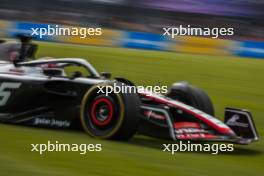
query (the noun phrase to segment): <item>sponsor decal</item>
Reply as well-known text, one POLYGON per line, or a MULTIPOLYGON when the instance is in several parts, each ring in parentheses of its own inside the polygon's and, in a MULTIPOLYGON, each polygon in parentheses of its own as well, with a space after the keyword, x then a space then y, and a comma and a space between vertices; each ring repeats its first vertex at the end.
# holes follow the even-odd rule
POLYGON ((69 121, 65 120, 59 120, 55 119, 41 118, 38 117, 38 118, 33 119, 35 120, 33 125, 42 125, 46 126, 59 127, 68 127, 72 124, 69 121))
POLYGON ((234 115, 229 119, 228 120, 226 123, 227 125, 232 126, 237 126, 241 127, 248 128, 249 125, 245 123, 239 122, 238 121, 240 118, 241 117, 237 114, 234 115))
POLYGON ((216 139, 217 137, 217 136, 210 134, 198 133, 196 134, 179 134, 175 136, 177 137, 175 138, 184 140, 189 139, 216 139))
POLYGON ((165 116, 164 116, 152 111, 152 110, 148 111, 144 111, 144 115, 148 117, 149 118, 151 118, 159 120, 165 120, 165 116))
POLYGON ((178 134, 195 133, 207 133, 204 129, 190 128, 182 128, 184 129, 179 129, 175 130, 175 133, 178 134))

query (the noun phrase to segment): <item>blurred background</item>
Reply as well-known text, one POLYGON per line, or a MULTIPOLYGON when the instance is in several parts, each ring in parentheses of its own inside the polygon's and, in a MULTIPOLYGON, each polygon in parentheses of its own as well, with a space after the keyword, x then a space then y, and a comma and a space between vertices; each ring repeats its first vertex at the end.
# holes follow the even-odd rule
MULTIPOLYGON (((217 156, 206 153, 192 152, 171 154, 161 151, 162 143, 172 143, 172 141, 164 141, 139 135, 124 143, 114 141, 93 139, 83 132, 78 132, 30 128, 0 124, 0 175, 18 176, 85 176, 90 175, 101 176, 128 176, 135 175, 158 176, 195 176, 200 175, 207 176, 211 175, 218 176, 228 175, 239 176, 258 176, 263 175, 264 142, 263 138, 264 134, 264 75, 264 0, 259 0, 0 0, 0 39, 13 40, 17 34, 31 34, 31 28, 47 28, 49 24, 64 27, 102 28, 102 35, 83 38, 79 36, 48 36, 41 38, 35 38, 39 47, 37 58, 49 56, 57 58, 71 57, 88 59, 91 64, 100 72, 111 72, 112 77, 124 77, 139 85, 148 86, 165 85, 169 86, 178 81, 186 80, 191 84, 201 88, 209 94, 214 104, 217 118, 223 120, 225 107, 245 108, 251 110, 261 140, 251 145, 235 146, 235 152, 221 153, 217 156), (94 143, 102 143, 103 152, 92 152, 84 156, 73 152, 53 152, 42 156, 30 151, 30 144, 46 144, 48 140, 71 144, 94 143), (208 37, 181 36, 173 39, 163 35, 163 27, 177 27, 181 25, 195 27, 208 28, 234 28, 234 35, 215 39, 208 37)), ((29 103, 26 99, 22 103, 29 103)))
POLYGON ((46 37, 42 40, 71 43, 103 46, 122 47, 180 52, 220 55, 237 55, 241 56, 263 58, 264 56, 264 1, 252 0, 216 0, 212 1, 208 0, 146 0, 53 0, 49 1, 43 0, 0 0, 0 37, 13 37, 18 33, 29 33, 31 27, 44 27, 48 24, 57 24, 64 26, 102 27, 103 36, 94 36, 84 39, 80 39, 80 37, 66 37, 60 36, 46 37), (207 27, 212 28, 217 27, 234 28, 234 36, 230 36, 223 38, 215 39, 200 37, 178 37, 174 40, 162 36, 163 32, 163 27, 177 27, 181 25, 195 27, 207 27))

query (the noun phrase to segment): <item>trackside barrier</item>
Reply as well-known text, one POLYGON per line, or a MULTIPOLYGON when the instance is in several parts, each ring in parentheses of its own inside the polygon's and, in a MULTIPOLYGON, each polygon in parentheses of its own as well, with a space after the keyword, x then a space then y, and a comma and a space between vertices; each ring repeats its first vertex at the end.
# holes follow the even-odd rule
POLYGON ((230 55, 232 54, 231 50, 232 51, 236 43, 230 40, 216 39, 207 38, 203 37, 189 37, 185 36, 183 37, 176 37, 175 40, 171 46, 171 50, 173 51, 187 53, 199 54, 216 55, 230 55))
POLYGON ((122 47, 131 48, 143 49, 156 50, 167 50, 168 48, 168 39, 158 34, 141 32, 131 31, 128 32, 127 31, 125 36, 121 41, 121 45, 122 47))
MULTIPOLYGON (((105 46, 109 46, 116 47, 120 46, 118 39, 122 38, 122 34, 123 35, 121 31, 112 30, 108 29, 102 29, 102 35, 95 35, 91 36, 87 35, 87 37, 83 38, 80 33, 77 35, 70 35, 72 36, 64 35, 42 35, 44 36, 37 35, 33 35, 34 39, 37 40, 51 41, 68 43, 81 44, 94 45, 105 46)), ((32 28, 46 29, 48 32, 48 25, 50 25, 50 28, 56 28, 55 24, 44 24, 38 23, 18 22, 13 22, 11 26, 12 26, 9 30, 9 35, 10 37, 14 37, 18 34, 22 34, 31 35, 33 31, 32 32, 32 28)), ((80 29, 81 27, 74 26, 58 25, 57 24, 57 28, 72 28, 74 27, 80 29)))
MULTIPOLYGON (((9 26, 11 27, 9 31, 9 36, 12 37, 16 37, 16 35, 20 34, 31 35, 32 33, 32 29, 30 28, 48 29, 48 25, 51 25, 49 26, 53 27, 56 25, 48 24, 35 23, 23 22, 14 22, 9 26)), ((44 36, 36 35, 31 36, 36 40, 53 41, 57 41, 57 37, 52 35, 49 36, 47 35, 44 36)))
MULTIPOLYGON (((124 31, 108 29, 102 28, 102 35, 98 35, 88 36, 82 39, 81 36, 58 36, 54 35, 48 36, 46 35, 41 37, 37 35, 32 36, 37 40, 40 40, 56 42, 60 42, 77 44, 81 44, 103 46, 120 47, 142 49, 167 51, 189 53, 199 54, 224 55, 232 55, 244 57, 260 58, 264 58, 264 42, 250 41, 236 41, 219 39, 215 39, 200 37, 189 37, 185 36, 181 37, 177 37, 173 39, 158 34, 134 31, 124 31)), ((24 22, 18 22, 6 21, 0 20, 0 37, 14 37, 18 34, 23 34, 32 35, 32 28, 42 28, 47 29, 49 24, 36 23, 24 22)), ((68 28, 72 26, 59 25, 59 27, 64 27, 68 28)), ((51 27, 55 27, 55 24, 50 24, 51 27)))
MULTIPOLYGON (((118 30, 114 30, 108 29, 103 28, 101 31, 102 31, 102 35, 98 35, 88 36, 85 38, 80 38, 83 36, 60 36, 59 39, 60 41, 68 43, 81 44, 89 45, 102 46, 116 47, 120 46, 119 42, 121 42, 117 39, 121 39, 123 35, 123 32, 118 30)), ((65 26, 68 27, 74 27, 72 26, 65 26)))
POLYGON ((234 52, 233 54, 238 56, 245 57, 249 57, 260 58, 264 59, 264 42, 250 41, 242 41, 244 42, 239 42, 239 44, 237 48, 234 52))

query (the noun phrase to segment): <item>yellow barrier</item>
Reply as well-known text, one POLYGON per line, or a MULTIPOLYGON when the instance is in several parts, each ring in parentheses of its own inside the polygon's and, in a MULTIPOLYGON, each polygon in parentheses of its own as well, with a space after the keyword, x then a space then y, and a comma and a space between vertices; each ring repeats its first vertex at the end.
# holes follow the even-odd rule
POLYGON ((87 33, 87 36, 84 38, 80 38, 82 37, 81 35, 73 36, 60 36, 59 39, 60 40, 67 43, 84 44, 90 45, 107 46, 118 46, 118 42, 117 39, 120 39, 122 34, 122 32, 114 30, 107 29, 103 29, 102 27, 102 34, 100 35, 90 35, 90 37, 87 33))
POLYGON ((174 51, 181 52, 192 53, 203 54, 222 55, 230 55, 232 54, 230 48, 232 48, 233 44, 233 42, 229 40, 220 39, 216 39, 200 37, 189 37, 183 36, 185 37, 178 37, 173 41, 170 49, 174 51))
POLYGON ((0 20, 0 37, 6 37, 7 35, 7 29, 9 29, 10 23, 9 21, 0 20))

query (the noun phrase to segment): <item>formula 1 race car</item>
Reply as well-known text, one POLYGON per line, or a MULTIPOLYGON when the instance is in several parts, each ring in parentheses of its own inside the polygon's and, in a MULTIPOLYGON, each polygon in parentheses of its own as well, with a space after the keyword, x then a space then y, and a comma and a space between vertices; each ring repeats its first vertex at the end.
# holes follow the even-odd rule
POLYGON ((159 138, 177 140, 214 141, 221 141, 232 142, 242 144, 248 144, 259 139, 250 111, 231 108, 226 108, 225 113, 225 123, 214 117, 214 109, 211 101, 208 95, 203 91, 185 82, 174 83, 166 95, 152 93, 147 90, 132 92, 115 92, 105 93, 110 88, 118 87, 122 89, 125 86, 135 86, 132 82, 123 78, 110 79, 111 74, 107 73, 99 74, 93 66, 86 60, 77 58, 70 58, 52 59, 42 58, 35 60, 26 59, 28 55, 31 58, 33 52, 31 47, 30 54, 27 54, 29 46, 27 40, 22 40, 19 56, 11 62, 5 60, 0 63, 0 122, 5 123, 19 124, 43 127, 60 128, 82 128, 91 136, 106 139, 126 140, 132 137, 136 133, 159 138))

